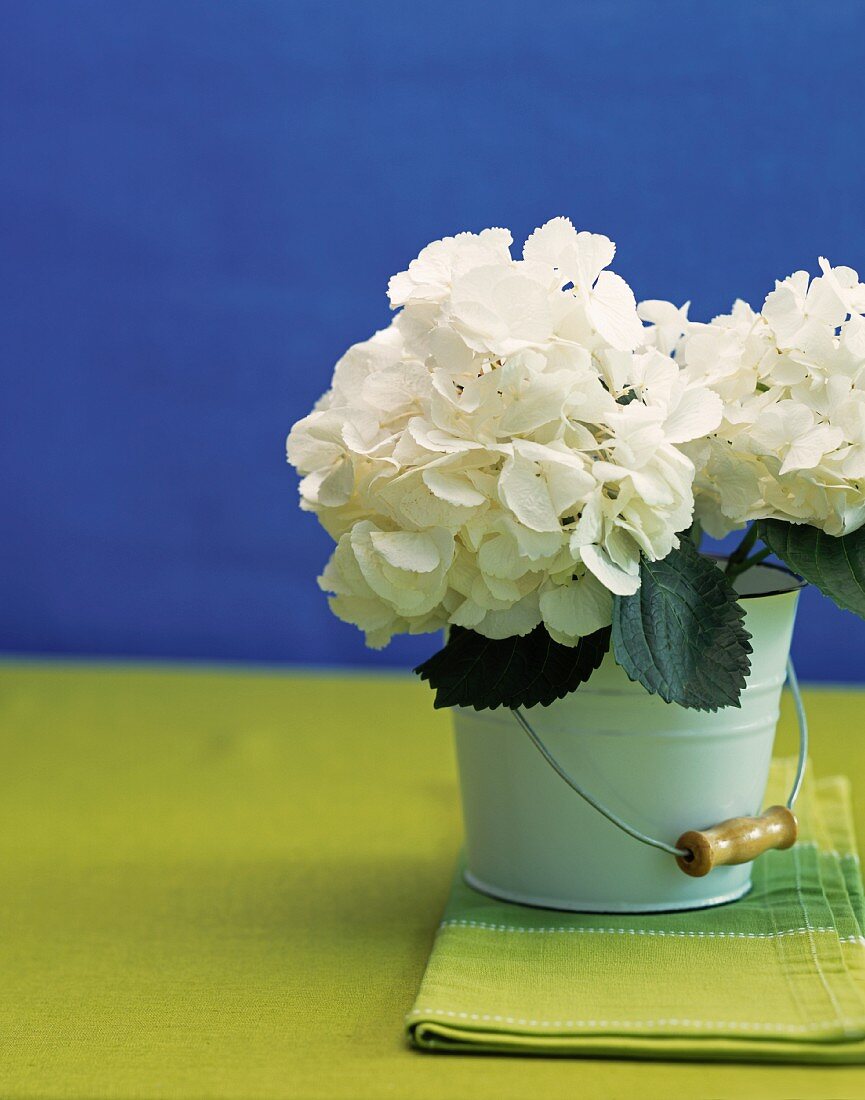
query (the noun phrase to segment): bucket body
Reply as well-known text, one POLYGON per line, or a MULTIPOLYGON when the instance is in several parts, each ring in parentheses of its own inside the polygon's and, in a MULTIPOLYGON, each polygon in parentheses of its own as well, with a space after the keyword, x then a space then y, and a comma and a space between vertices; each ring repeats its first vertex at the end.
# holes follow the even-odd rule
MULTIPOLYGON (((801 581, 781 569, 759 565, 742 576, 737 586, 752 640, 751 671, 739 706, 705 714, 667 703, 630 680, 609 654, 587 684, 550 706, 529 708, 526 715, 557 760, 591 794, 645 834, 674 844, 685 830, 707 828, 731 817, 759 813, 763 804, 801 581)), ((741 898, 750 888, 752 864, 717 867, 702 879, 685 876, 672 857, 623 833, 570 789, 538 752, 509 710, 481 711, 459 708, 453 711, 466 840, 467 882, 487 894, 521 904, 584 912, 655 912, 706 907, 741 898)))

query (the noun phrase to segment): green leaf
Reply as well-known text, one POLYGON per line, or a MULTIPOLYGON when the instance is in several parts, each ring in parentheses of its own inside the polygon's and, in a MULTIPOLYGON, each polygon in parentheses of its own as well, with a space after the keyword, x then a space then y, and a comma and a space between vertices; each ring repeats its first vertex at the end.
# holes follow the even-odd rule
POLYGON ((760 523, 760 536, 769 548, 792 570, 817 587, 840 607, 865 618, 865 527, 849 535, 832 536, 814 527, 777 520, 767 520, 760 523))
POLYGON ((500 706, 517 707, 546 706, 575 690, 598 667, 609 648, 610 628, 605 628, 583 638, 573 647, 559 644, 550 637, 543 625, 539 625, 529 635, 493 641, 471 630, 454 627, 444 648, 414 670, 436 690, 435 707, 472 707, 477 710, 494 709, 500 706))
POLYGON ((737 706, 750 668, 750 636, 743 626, 744 613, 728 580, 714 563, 700 555, 691 540, 682 538, 679 548, 660 561, 640 560, 641 588, 632 596, 613 598, 612 644, 615 658, 631 679, 639 682, 651 693, 687 708, 713 711, 729 705, 737 706))

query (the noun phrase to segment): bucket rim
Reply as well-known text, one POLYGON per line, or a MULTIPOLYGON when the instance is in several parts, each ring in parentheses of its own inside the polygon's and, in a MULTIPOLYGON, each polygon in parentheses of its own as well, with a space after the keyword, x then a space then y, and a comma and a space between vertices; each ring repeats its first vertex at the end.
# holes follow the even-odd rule
MULTIPOLYGON (((749 593, 736 593, 737 600, 743 600, 762 599, 767 597, 797 593, 808 587, 808 581, 784 565, 763 561, 751 567, 754 571, 761 570, 771 570, 788 578, 796 583, 788 583, 784 587, 774 588, 768 591, 749 593)), ((720 564, 728 560, 728 555, 708 553, 703 556, 720 564)))

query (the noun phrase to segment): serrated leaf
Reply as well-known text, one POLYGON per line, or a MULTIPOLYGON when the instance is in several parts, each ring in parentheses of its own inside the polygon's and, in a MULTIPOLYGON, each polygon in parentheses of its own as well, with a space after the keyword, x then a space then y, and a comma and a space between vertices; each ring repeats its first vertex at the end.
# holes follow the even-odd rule
POLYGON ((633 596, 615 597, 613 607, 612 644, 615 658, 631 679, 639 682, 651 693, 687 708, 713 711, 726 706, 737 706, 750 668, 750 636, 743 626, 744 613, 728 580, 717 566, 699 554, 692 541, 682 538, 680 546, 661 561, 640 560, 641 587, 633 596))
POLYGON ((581 639, 575 647, 560 645, 550 637, 543 625, 539 625, 529 635, 493 641, 471 630, 454 627, 444 648, 414 670, 436 690, 435 707, 472 707, 477 710, 516 707, 546 706, 575 690, 598 667, 609 648, 610 628, 605 628, 581 639))
POLYGON ((849 535, 832 536, 814 527, 777 520, 767 520, 760 523, 760 536, 769 548, 791 569, 832 599, 838 606, 865 618, 865 527, 849 535))

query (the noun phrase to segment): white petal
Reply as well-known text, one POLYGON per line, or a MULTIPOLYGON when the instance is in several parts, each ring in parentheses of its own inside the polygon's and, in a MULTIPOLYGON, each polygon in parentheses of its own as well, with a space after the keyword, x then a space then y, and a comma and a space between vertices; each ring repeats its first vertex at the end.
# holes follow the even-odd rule
POLYGON ((512 241, 510 231, 495 228, 482 231, 479 235, 465 233, 435 241, 425 247, 405 272, 395 275, 389 282, 388 293, 393 309, 411 302, 439 302, 448 294, 454 276, 481 264, 510 262, 509 248, 512 241))
POLYGON ((467 598, 451 614, 449 618, 449 622, 454 625, 463 627, 467 629, 474 629, 487 613, 486 609, 481 607, 471 599, 467 598))
POLYGON ((572 463, 551 463, 547 465, 546 481, 554 511, 557 516, 579 511, 582 504, 597 485, 596 479, 584 469, 572 463))
POLYGON ((485 637, 496 640, 517 636, 523 636, 531 632, 541 621, 541 616, 537 593, 532 593, 509 609, 488 611, 483 620, 476 624, 474 629, 485 637))
POLYGON ((596 542, 601 538, 603 527, 603 514, 600 492, 596 492, 587 502, 583 509, 579 519, 571 534, 570 541, 571 552, 576 552, 581 548, 596 542))
POLYGON ((328 466, 342 454, 344 447, 341 433, 343 418, 339 415, 329 411, 316 411, 296 422, 289 433, 286 443, 288 461, 303 475, 323 466, 328 466))
POLYGON ((403 305, 411 296, 415 286, 414 282, 408 271, 403 271, 392 276, 388 282, 387 294, 393 308, 403 305))
POLYGON ((806 300, 806 310, 808 317, 824 324, 833 329, 842 322, 848 313, 848 309, 842 298, 843 291, 834 275, 831 279, 825 276, 816 278, 812 282, 806 300))
POLYGON ((627 472, 629 479, 641 501, 652 507, 664 507, 673 504, 675 497, 672 487, 659 470, 649 466, 643 470, 627 472))
POLYGON ((615 244, 606 236, 583 231, 577 232, 568 218, 560 217, 551 220, 534 232, 526 242, 523 253, 525 260, 547 264, 557 269, 560 274, 561 283, 571 282, 584 294, 588 293, 601 271, 611 263, 615 253, 615 244))
POLYGON ((563 419, 563 405, 567 392, 558 374, 547 378, 541 377, 531 382, 528 387, 506 411, 500 422, 500 432, 512 435, 519 435, 535 431, 543 426, 563 419))
POLYGON ((647 300, 638 304, 637 311, 641 320, 648 322, 654 327, 643 334, 647 343, 651 341, 663 354, 670 354, 676 346, 685 329, 690 302, 686 302, 680 309, 672 303, 660 300, 647 300))
POLYGON ((474 358, 474 353, 453 329, 444 324, 433 329, 429 336, 429 348, 437 363, 452 372, 465 371, 469 369, 474 358))
POLYGON ((717 394, 707 388, 699 387, 685 391, 675 408, 664 424, 664 433, 668 443, 684 443, 704 436, 715 430, 721 422, 723 414, 723 402, 717 394))
POLYGON ((432 572, 440 563, 440 557, 437 545, 429 534, 420 532, 391 532, 371 531, 370 540, 375 549, 387 563, 397 569, 420 573, 432 572))
POLYGON ((575 286, 586 293, 594 283, 603 269, 609 266, 615 256, 615 245, 609 238, 603 235, 582 231, 577 234, 577 268, 575 281, 575 286))
MULTIPOLYGON (((399 412, 413 410, 431 392, 431 381, 428 370, 423 364, 406 359, 396 364, 370 374, 364 381, 362 387, 362 398, 380 414, 393 414, 399 412)), ((370 434, 370 419, 359 427, 366 436, 370 434)))
POLYGON ((437 497, 452 504, 467 507, 475 507, 485 504, 487 498, 475 489, 465 475, 445 473, 438 469, 433 468, 424 471, 422 475, 424 482, 437 497))
POLYGON ((543 344, 551 337, 553 330, 553 316, 549 287, 521 269, 519 264, 477 268, 455 281, 450 300, 450 311, 452 322, 468 346, 478 351, 503 356, 511 355, 529 346, 543 344))
POLYGON ((595 545, 583 546, 581 553, 583 562, 601 583, 605 587, 615 594, 624 596, 633 594, 640 588, 639 565, 636 559, 633 564, 633 571, 626 571, 613 563, 606 551, 602 548, 595 545))
POLYGON ((300 493, 304 499, 324 507, 339 507, 349 501, 354 487, 354 471, 350 460, 346 458, 326 469, 315 471, 302 480, 300 484, 300 493))
POLYGON ((565 217, 557 217, 547 222, 531 234, 526 241, 523 250, 524 260, 549 264, 566 274, 566 281, 574 278, 569 269, 575 267, 577 251, 577 232, 569 219, 565 217))
POLYGON ((782 348, 789 347, 804 322, 804 301, 798 297, 796 276, 804 276, 807 283, 807 272, 799 272, 788 280, 776 284, 776 289, 767 295, 762 310, 762 315, 769 324, 782 348))
POLYGON ((523 460, 515 459, 506 463, 501 475, 499 485, 499 494, 503 504, 508 507, 517 519, 527 527, 538 532, 557 531, 561 528, 544 480, 538 475, 535 464, 523 460))
MULTIPOLYGON (((357 626, 366 632, 376 631, 394 622, 395 616, 391 608, 377 598, 366 598, 347 595, 337 595, 330 598, 328 602, 333 613, 341 620, 357 626)), ((372 648, 381 648, 377 644, 372 648)))
POLYGON ((789 449, 779 472, 783 474, 795 469, 804 470, 813 468, 819 464, 825 454, 839 446, 843 441, 842 433, 838 429, 823 425, 810 431, 795 441, 789 449))
POLYGON ((677 324, 682 320, 682 312, 687 310, 690 303, 686 303, 681 310, 671 302, 664 300, 657 300, 649 299, 639 303, 637 308, 639 317, 643 320, 654 325, 677 324))
POLYGON ((456 531, 473 513, 461 505, 455 505, 443 500, 431 492, 421 479, 412 477, 404 485, 391 483, 381 491, 395 517, 405 525, 427 529, 433 527, 456 531))
POLYGON ((509 526, 511 533, 518 545, 520 557, 527 559, 531 562, 536 562, 543 558, 555 555, 562 546, 562 533, 558 527, 555 532, 539 532, 531 530, 519 523, 510 520, 509 526))
POLYGON ((590 294, 587 312, 590 320, 597 331, 612 347, 623 350, 633 350, 643 342, 645 331, 637 315, 635 298, 628 284, 619 276, 612 272, 605 271, 600 274, 594 289, 590 294))
POLYGON ((520 587, 511 578, 501 578, 490 576, 484 576, 484 582, 491 595, 497 600, 507 604, 513 604, 520 600, 522 593, 520 587))
POLYGON ((799 384, 807 378, 808 371, 806 366, 792 359, 786 354, 778 355, 773 349, 770 353, 771 374, 766 375, 767 384, 772 385, 790 386, 799 384))
POLYGON ((479 548, 477 560, 480 568, 486 577, 513 578, 521 576, 526 570, 526 564, 521 558, 516 540, 508 535, 499 533, 485 540, 479 548))
POLYGON ((543 593, 540 598, 540 607, 545 625, 550 629, 573 640, 583 637, 611 623, 612 599, 610 591, 597 581, 595 577, 587 573, 582 579, 563 586, 557 586, 543 593))
POLYGON ((860 316, 854 314, 844 326, 842 330, 841 341, 844 348, 853 356, 860 359, 865 359, 865 320, 860 316))

